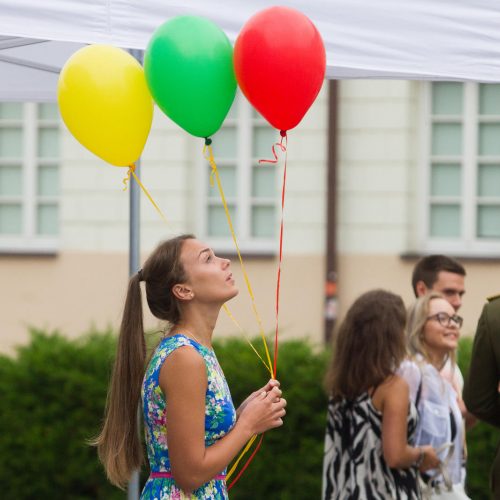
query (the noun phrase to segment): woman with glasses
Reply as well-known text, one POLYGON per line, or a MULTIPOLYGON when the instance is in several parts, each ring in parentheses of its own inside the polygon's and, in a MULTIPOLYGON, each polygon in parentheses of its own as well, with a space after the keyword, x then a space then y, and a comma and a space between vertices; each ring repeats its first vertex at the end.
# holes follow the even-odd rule
POLYGON ((416 431, 416 445, 431 445, 438 451, 441 461, 441 468, 421 475, 432 491, 445 491, 452 488, 457 498, 468 498, 463 489, 461 468, 463 459, 464 431, 463 419, 459 404, 459 396, 451 383, 440 375, 440 370, 449 359, 454 364, 463 319, 455 313, 453 308, 441 294, 432 292, 416 300, 409 310, 407 325, 407 338, 410 356, 401 366, 398 372, 407 382, 410 388, 410 396, 416 405, 420 416, 416 431))

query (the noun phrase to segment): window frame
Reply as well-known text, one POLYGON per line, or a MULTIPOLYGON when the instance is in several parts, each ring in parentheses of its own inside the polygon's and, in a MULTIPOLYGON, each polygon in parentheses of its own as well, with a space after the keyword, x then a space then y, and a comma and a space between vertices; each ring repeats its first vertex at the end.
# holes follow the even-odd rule
MULTIPOLYGON (((22 227, 22 233, 17 235, 0 234, 0 254, 55 254, 60 246, 60 235, 43 235, 37 234, 37 206, 41 203, 55 203, 58 207, 58 225, 60 229, 60 196, 41 197, 37 191, 39 171, 40 166, 56 164, 60 168, 60 156, 55 158, 43 158, 38 155, 39 136, 38 131, 42 128, 56 128, 61 139, 59 119, 39 119, 39 103, 20 103, 23 109, 22 118, 10 120, 6 119, 0 119, 0 128, 16 126, 21 128, 23 144, 21 158, 0 158, 0 164, 21 163, 22 173, 22 192, 20 199, 23 208, 22 227)), ((2 201, 8 198, 1 196, 2 201)))
MULTIPOLYGON (((280 175, 282 171, 281 162, 277 164, 264 164, 259 168, 278 168, 275 178, 275 188, 276 196, 272 199, 257 199, 252 196, 252 170, 258 159, 252 155, 252 147, 255 127, 262 125, 270 126, 264 118, 254 115, 252 107, 239 91, 236 96, 237 104, 237 112, 235 116, 228 116, 224 122, 223 126, 234 126, 236 130, 237 142, 236 165, 236 187, 237 191, 236 204, 236 220, 233 220, 237 242, 242 253, 258 256, 275 256, 279 250, 277 239, 279 232, 280 207, 278 201, 280 175), (251 236, 252 226, 252 207, 261 204, 274 207, 274 234, 268 238, 259 238, 251 236)), ((209 189, 215 189, 217 194, 212 200, 216 200, 215 204, 220 205, 220 196, 216 183, 210 188, 209 177, 206 172, 209 167, 208 163, 200 154, 196 166, 200 182, 197 182, 196 199, 196 233, 213 247, 215 251, 227 255, 236 255, 236 249, 232 237, 216 237, 208 235, 208 213, 207 209, 211 199, 208 195, 209 189)), ((218 168, 224 165, 225 161, 214 156, 218 168)), ((272 156, 271 148, 273 143, 269 143, 269 157, 272 156)), ((218 135, 214 134, 213 141, 217 140, 218 135)), ((276 143, 279 134, 276 130, 276 143)))
MULTIPOLYGON (((430 236, 430 224, 431 206, 433 199, 431 195, 431 173, 433 158, 431 154, 432 134, 432 124, 441 120, 435 120, 432 114, 432 86, 434 82, 426 82, 422 84, 420 127, 422 132, 420 140, 420 150, 422 154, 419 168, 416 209, 422 214, 418 219, 418 239, 421 250, 426 253, 443 253, 468 257, 498 257, 500 250, 500 238, 479 238, 476 231, 479 197, 477 193, 477 186, 479 165, 487 163, 500 163, 500 157, 480 157, 478 147, 479 124, 490 121, 496 123, 500 123, 500 115, 491 115, 486 118, 480 115, 479 100, 480 84, 475 82, 460 82, 463 86, 463 106, 462 115, 454 117, 462 126, 462 153, 460 158, 452 157, 438 157, 441 162, 457 162, 461 164, 461 176, 462 190, 459 201, 461 209, 461 237, 455 239, 434 237, 430 236), (418 204, 418 200, 423 200, 423 211, 418 204)), ((442 118, 442 122, 450 122, 454 118, 449 115, 442 118)))

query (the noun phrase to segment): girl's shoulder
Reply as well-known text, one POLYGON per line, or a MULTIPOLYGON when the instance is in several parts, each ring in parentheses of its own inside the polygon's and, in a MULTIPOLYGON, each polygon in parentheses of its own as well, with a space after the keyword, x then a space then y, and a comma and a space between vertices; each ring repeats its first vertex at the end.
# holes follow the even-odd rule
POLYGON ((401 376, 394 374, 385 379, 376 389, 372 395, 371 399, 373 405, 379 412, 383 412, 387 402, 398 400, 408 400, 409 396, 409 387, 406 381, 401 376))
POLYGON ((418 359, 410 358, 406 358, 397 369, 396 374, 408 382, 416 379, 420 379, 422 375, 422 370, 426 367, 418 359))
POLYGON ((387 378, 382 382, 376 392, 380 391, 382 393, 397 393, 408 392, 408 384, 405 379, 396 373, 392 375, 387 378))
POLYGON ((197 358, 204 355, 200 351, 200 345, 186 336, 179 334, 167 336, 161 339, 154 352, 149 363, 147 371, 147 375, 158 372, 166 361, 174 352, 179 355, 181 351, 189 351, 186 353, 182 353, 181 357, 187 356, 189 360, 193 355, 197 358), (189 349, 181 349, 179 348, 189 347, 189 349))

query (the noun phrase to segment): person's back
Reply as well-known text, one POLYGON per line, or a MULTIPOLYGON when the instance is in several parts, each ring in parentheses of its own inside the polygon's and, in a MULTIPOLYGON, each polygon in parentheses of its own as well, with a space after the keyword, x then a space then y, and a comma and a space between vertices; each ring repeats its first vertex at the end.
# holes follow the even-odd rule
POLYGON ((334 354, 326 380, 329 398, 323 467, 323 500, 333 500, 359 498, 397 498, 402 500, 420 498, 417 477, 417 469, 426 470, 437 465, 438 458, 431 446, 416 448, 410 444, 417 422, 416 408, 410 404, 408 384, 394 373, 406 354, 404 332, 406 314, 402 298, 384 290, 374 290, 359 297, 350 308, 336 336, 334 354))
MULTIPOLYGON (((389 396, 408 399, 408 387, 400 377, 391 376, 374 391, 367 391, 353 400, 341 399, 337 401, 331 399, 328 406, 328 419, 325 446, 324 493, 322 498, 344 500, 355 498, 386 498, 415 499, 419 498, 417 486, 417 467, 399 468, 391 468, 384 457, 382 438, 383 426, 383 409, 389 396)), ((407 442, 413 442, 418 417, 415 406, 410 404, 407 416, 407 442)))

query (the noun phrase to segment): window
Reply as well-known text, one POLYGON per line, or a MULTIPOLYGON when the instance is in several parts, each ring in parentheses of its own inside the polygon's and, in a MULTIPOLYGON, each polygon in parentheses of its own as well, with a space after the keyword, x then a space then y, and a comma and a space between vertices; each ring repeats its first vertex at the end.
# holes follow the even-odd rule
MULTIPOLYGON (((276 239, 279 213, 277 203, 281 180, 280 173, 283 169, 277 164, 258 164, 259 159, 272 159, 272 145, 279 141, 279 132, 271 127, 249 104, 239 93, 222 127, 213 137, 212 145, 215 159, 233 224, 241 251, 253 253, 273 253, 277 251, 276 239)), ((217 185, 210 186, 211 167, 205 160, 202 165, 202 194, 199 198, 201 211, 199 233, 213 245, 216 250, 224 252, 234 252, 234 246, 217 185)))
POLYGON ((59 118, 56 104, 48 103, 39 104, 29 103, 0 103, 0 251, 9 252, 54 252, 57 246, 59 203, 59 118))
POLYGON ((450 82, 435 82, 426 85, 425 105, 426 127, 426 159, 423 192, 427 202, 423 233, 425 251, 449 252, 466 255, 497 255, 500 250, 500 84, 485 84, 450 82))

